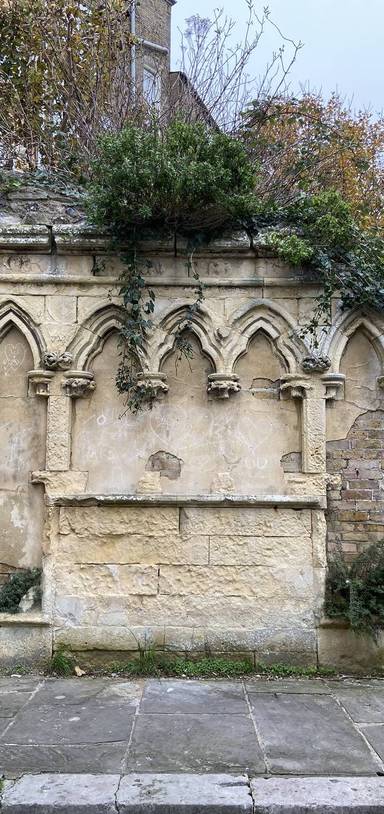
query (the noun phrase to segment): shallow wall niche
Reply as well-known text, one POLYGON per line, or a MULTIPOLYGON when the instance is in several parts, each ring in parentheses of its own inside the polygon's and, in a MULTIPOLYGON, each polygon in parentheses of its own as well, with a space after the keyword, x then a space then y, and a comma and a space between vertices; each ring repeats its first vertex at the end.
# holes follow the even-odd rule
POLYGON ((235 372, 240 378, 242 389, 238 396, 237 408, 238 412, 238 431, 248 440, 249 452, 245 460, 246 470, 245 475, 253 487, 252 491, 260 491, 272 492, 284 488, 284 477, 282 458, 290 453, 296 453, 299 459, 301 450, 300 415, 300 404, 294 399, 280 399, 280 379, 287 371, 286 364, 269 339, 262 331, 258 331, 250 341, 247 351, 238 361, 235 367, 235 372))
POLYGON ((169 394, 155 402, 152 410, 144 410, 135 415, 124 408, 124 400, 116 390, 115 379, 118 362, 118 334, 113 332, 106 340, 101 353, 92 362, 97 387, 89 398, 75 400, 72 461, 74 468, 89 471, 87 491, 103 493, 131 493, 137 490, 139 480, 149 471, 160 471, 162 491, 168 493, 192 493, 209 488, 217 464, 207 449, 207 377, 212 369, 210 362, 202 355, 200 347, 193 335, 185 336, 191 344, 193 358, 189 360, 176 351, 170 353, 161 371, 168 375, 169 394))
POLYGON ((0 517, 1 535, 0 558, 0 581, 5 579, 15 568, 40 566, 43 522, 43 497, 41 487, 30 485, 30 472, 35 469, 45 469, 46 407, 45 400, 29 394, 27 372, 33 368, 33 358, 27 340, 17 328, 11 327, 0 343, 0 445, 1 449, 0 468, 0 517))
POLYGON ((363 328, 359 328, 353 333, 346 346, 340 364, 340 372, 345 375, 345 395, 344 399, 333 402, 327 411, 327 439, 329 440, 345 438, 356 418, 365 411, 378 409, 383 403, 384 393, 378 388, 377 379, 383 374, 382 366, 372 342, 363 328))

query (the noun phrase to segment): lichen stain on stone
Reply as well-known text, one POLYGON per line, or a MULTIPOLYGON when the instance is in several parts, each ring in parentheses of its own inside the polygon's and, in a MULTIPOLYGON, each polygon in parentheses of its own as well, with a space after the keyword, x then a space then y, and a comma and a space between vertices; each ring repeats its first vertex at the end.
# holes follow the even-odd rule
POLYGON ((176 480, 180 477, 183 460, 172 454, 166 451, 160 450, 149 457, 146 467, 146 471, 160 472, 162 477, 166 477, 171 480, 176 480))

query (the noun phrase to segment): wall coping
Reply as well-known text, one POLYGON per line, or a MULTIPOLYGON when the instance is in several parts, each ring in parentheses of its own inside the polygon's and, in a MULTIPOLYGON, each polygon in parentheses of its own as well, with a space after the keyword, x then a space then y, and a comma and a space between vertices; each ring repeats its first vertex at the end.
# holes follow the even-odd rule
POLYGON ((51 623, 45 615, 40 611, 29 611, 31 612, 19 613, 0 613, 0 626, 18 625, 29 626, 50 626, 51 623))
POLYGON ((140 506, 149 507, 153 506, 198 507, 209 507, 224 508, 228 507, 281 508, 301 509, 310 508, 324 508, 324 497, 311 495, 305 496, 281 495, 232 495, 228 494, 222 495, 217 494, 209 495, 175 495, 153 494, 94 494, 87 493, 72 495, 54 495, 46 497, 46 503, 51 506, 74 507, 103 506, 140 506))

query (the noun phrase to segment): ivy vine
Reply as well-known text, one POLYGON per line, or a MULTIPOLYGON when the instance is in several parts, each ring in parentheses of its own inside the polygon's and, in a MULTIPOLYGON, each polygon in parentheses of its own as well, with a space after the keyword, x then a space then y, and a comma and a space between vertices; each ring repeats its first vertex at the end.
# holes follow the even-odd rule
POLYGON ((147 286, 145 275, 149 267, 139 254, 139 243, 152 234, 173 239, 176 253, 178 234, 187 238, 186 254, 189 271, 196 283, 195 300, 189 307, 175 335, 175 345, 180 353, 190 357, 192 350, 184 331, 191 323, 204 298, 203 286, 193 265, 193 254, 196 248, 227 230, 250 223, 254 209, 254 169, 242 142, 199 123, 191 124, 175 121, 162 131, 153 125, 146 129, 130 126, 118 133, 104 137, 100 143, 99 154, 93 165, 92 181, 88 194, 88 212, 93 223, 109 230, 112 248, 120 251, 124 269, 121 279, 120 294, 124 308, 124 319, 120 334, 120 358, 116 381, 119 392, 125 395, 127 407, 135 413, 144 406, 152 406, 155 394, 151 385, 138 378, 146 335, 153 325, 152 319, 155 308, 155 292, 147 286))

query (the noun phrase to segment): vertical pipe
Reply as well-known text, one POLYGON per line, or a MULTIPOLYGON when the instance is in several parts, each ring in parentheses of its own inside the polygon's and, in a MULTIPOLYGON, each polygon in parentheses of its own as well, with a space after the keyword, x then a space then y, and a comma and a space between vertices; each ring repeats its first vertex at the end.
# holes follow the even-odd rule
MULTIPOLYGON (((133 99, 135 100, 136 94, 136 45, 134 41, 131 46, 131 72, 132 94, 133 99)), ((131 9, 131 13, 130 17, 131 21, 131 34, 134 39, 136 36, 136 0, 132 0, 131 9)))

